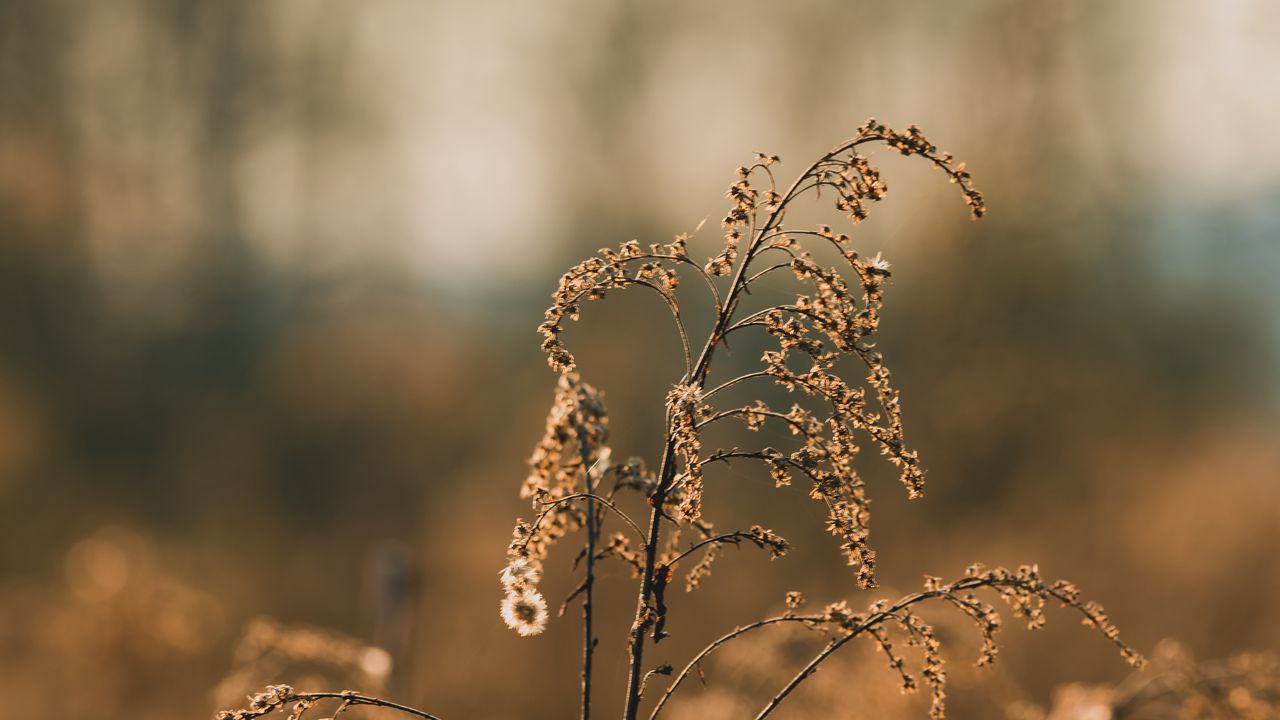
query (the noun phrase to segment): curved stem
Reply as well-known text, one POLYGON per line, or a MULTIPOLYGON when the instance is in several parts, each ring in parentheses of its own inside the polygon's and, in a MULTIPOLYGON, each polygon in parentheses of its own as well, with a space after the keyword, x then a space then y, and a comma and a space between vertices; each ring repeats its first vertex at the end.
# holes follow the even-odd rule
POLYGON ((578 437, 577 443, 584 475, 583 486, 586 490, 587 538, 586 536, 583 618, 584 633, 583 654, 581 713, 581 720, 589 720, 592 690, 592 676, 595 639, 593 631, 595 549, 598 535, 595 484, 592 479, 594 467, 590 462, 591 449, 586 441, 587 433, 580 425, 575 427, 578 437))
MULTIPOLYGON (((720 294, 711 278, 703 267, 686 256, 655 253, 643 253, 625 258, 620 258, 620 263, 624 264, 642 260, 667 260, 690 266, 695 270, 706 286, 713 300, 717 313, 722 310, 723 304, 720 294)), ((649 283, 638 279, 622 276, 613 278, 617 280, 624 280, 648 285, 666 297, 666 293, 649 283)), ((576 294, 571 301, 576 302, 589 293, 589 289, 576 294)), ((584 270, 576 274, 570 273, 569 277, 578 278, 592 273, 584 270)))
POLYGON ((669 294, 654 284, 644 280, 629 278, 619 278, 627 283, 640 285, 650 288, 659 294, 667 304, 672 315, 680 338, 687 377, 692 373, 692 363, 691 350, 687 331, 682 319, 678 302, 669 294))
POLYGON ((843 635, 832 640, 803 668, 798 672, 786 686, 775 695, 756 717, 756 720, 763 720, 805 680, 828 658, 837 650, 849 641, 907 607, 939 595, 941 591, 926 591, 907 596, 888 608, 872 614, 863 622, 843 635))
POLYGON ((302 701, 312 701, 326 699, 342 699, 345 705, 366 705, 386 708, 428 720, 441 720, 438 716, 404 705, 348 691, 341 692, 314 692, 292 693, 285 699, 284 704, 302 701))
POLYGON ((777 270, 791 267, 791 262, 779 263, 758 272, 747 279, 745 285, 749 286, 768 274, 777 270))
POLYGON ((720 419, 752 413, 785 421, 793 428, 796 434, 800 434, 807 438, 815 438, 816 436, 805 428, 803 424, 788 415, 771 410, 746 407, 734 408, 717 413, 697 424, 695 429, 700 429, 720 419))
POLYGON ((571 494, 547 503, 547 507, 542 511, 533 524, 533 529, 537 529, 548 514, 561 504, 578 499, 588 498, 611 510, 628 524, 638 535, 643 542, 645 536, 643 532, 635 521, 608 499, 594 493, 584 492, 571 494))
POLYGON ((769 377, 772 375, 767 371, 758 371, 751 373, 745 374, 724 383, 702 394, 704 400, 739 383, 752 379, 760 377, 769 377))
POLYGON ((736 545, 743 540, 749 540, 754 537, 751 533, 743 531, 734 531, 701 540, 677 555, 673 558, 662 563, 667 567, 674 567, 679 561, 703 547, 714 544, 732 542, 736 545))
POLYGON ((690 673, 696 667, 713 652, 726 643, 751 631, 771 625, 786 622, 820 622, 823 618, 819 616, 807 616, 785 615, 765 619, 743 626, 739 627, 717 639, 700 651, 683 669, 675 678, 660 698, 650 715, 650 720, 654 720, 658 715, 674 692, 684 681, 690 673))
POLYGON ((736 458, 761 460, 767 462, 778 462, 794 468, 802 472, 816 484, 823 483, 821 479, 814 474, 813 470, 793 460, 785 455, 770 455, 761 451, 739 451, 735 450, 716 453, 701 461, 700 465, 707 465, 714 462, 721 461, 726 462, 730 459, 736 458))
MULTIPOLYGON (((789 683, 772 698, 756 717, 756 720, 763 720, 831 655, 850 640, 887 619, 898 618, 901 611, 919 603, 935 598, 947 598, 959 591, 986 587, 995 589, 1004 588, 1020 588, 1042 597, 1051 597, 1067 607, 1073 608, 1090 623, 1098 624, 1097 620, 1085 606, 1051 586, 1046 586, 1043 582, 1012 578, 968 577, 941 588, 918 592, 904 597, 893 604, 869 615, 863 622, 832 641, 795 675, 789 683)), ((1104 631, 1103 634, 1127 656, 1132 652, 1118 637, 1104 631)))

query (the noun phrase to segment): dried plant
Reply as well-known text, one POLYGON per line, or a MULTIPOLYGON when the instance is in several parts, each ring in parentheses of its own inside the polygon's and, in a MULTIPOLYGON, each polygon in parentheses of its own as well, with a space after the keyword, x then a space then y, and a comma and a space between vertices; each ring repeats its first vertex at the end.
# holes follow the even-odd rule
MULTIPOLYGON (((879 171, 859 149, 881 143, 905 155, 926 158, 958 185, 975 221, 986 209, 965 168, 930 143, 914 125, 901 133, 872 120, 803 171, 784 192, 775 183, 776 156, 758 155, 752 165, 741 167, 728 191, 731 207, 723 222, 724 248, 702 265, 689 257, 687 235, 644 249, 635 241, 601 251, 563 275, 540 330, 550 366, 560 374, 559 389, 521 494, 533 500, 537 518, 517 524, 504 571, 503 619, 522 635, 538 634, 547 622, 546 603, 537 588, 548 547, 571 531, 585 530, 583 582, 584 632, 582 717, 590 717, 594 562, 614 557, 632 566, 638 577, 638 598, 628 637, 630 663, 623 718, 637 718, 648 678, 674 671, 664 664, 645 673, 644 650, 666 636, 666 591, 682 563, 694 562, 686 573, 686 589, 696 589, 720 548, 747 542, 778 556, 788 551, 787 541, 761 525, 721 533, 704 516, 704 471, 714 463, 748 458, 763 463, 779 487, 803 477, 813 499, 825 505, 828 531, 835 536, 861 588, 875 587, 875 553, 869 544, 870 509, 866 486, 854 466, 864 437, 898 470, 909 499, 923 495, 924 473, 917 453, 905 441, 898 392, 874 343, 890 265, 880 257, 860 257, 847 236, 825 225, 797 230, 783 224, 789 210, 805 195, 833 194, 836 209, 858 224, 888 191, 879 171), (632 286, 656 292, 670 311, 682 347, 684 373, 666 397, 666 434, 656 472, 640 460, 612 463, 600 393, 579 379, 576 360, 560 338, 567 320, 578 320, 583 303, 632 286), (701 436, 709 424, 739 418, 751 431, 773 422, 787 427, 801 445, 789 453, 771 447, 705 451, 701 436), (734 335, 758 327, 778 343, 762 355, 760 368, 708 388, 715 351, 734 335), (714 319, 696 356, 677 290, 683 272, 697 275, 715 308, 714 319), (797 403, 784 412, 757 400, 743 406, 719 408, 716 404, 729 389, 754 381, 771 381, 821 410, 797 403), (803 288, 793 301, 740 315, 739 304, 764 277, 788 269, 803 288), (646 526, 618 506, 620 493, 640 492, 649 506, 646 526), (866 367, 865 383, 848 381, 836 371, 837 360, 851 354, 866 367), (843 259, 846 270, 819 265, 807 246, 831 246, 843 259), (612 519, 622 528, 606 537, 602 529, 612 519)), ((1099 606, 1082 600, 1069 582, 1044 583, 1035 568, 985 570, 975 566, 953 583, 930 577, 924 591, 893 602, 879 601, 861 614, 838 602, 811 616, 791 613, 735 629, 705 648, 675 677, 650 713, 654 718, 693 668, 717 647, 760 627, 790 621, 828 629, 833 638, 756 716, 765 718, 832 654, 854 637, 865 636, 880 644, 908 690, 920 683, 894 648, 893 627, 924 652, 920 677, 933 691, 932 716, 943 716, 946 676, 934 629, 911 611, 916 604, 935 599, 951 603, 976 623, 984 639, 979 665, 995 659, 999 615, 973 591, 993 590, 1036 628, 1043 623, 1044 603, 1054 600, 1081 613, 1085 622, 1116 643, 1130 663, 1142 659, 1123 643, 1099 606)))
MULTIPOLYGON (((913 125, 900 133, 871 119, 850 139, 824 154, 783 191, 774 180, 778 157, 758 154, 729 187, 730 210, 722 222, 724 247, 704 264, 690 258, 687 234, 644 249, 635 241, 599 253, 569 270, 561 279, 540 329, 550 366, 560 375, 556 395, 521 492, 537 513, 531 521, 518 521, 500 579, 504 592, 500 617, 520 635, 538 635, 549 622, 548 602, 538 588, 550 547, 573 532, 585 536, 578 558, 583 578, 563 605, 580 598, 583 606, 582 718, 592 712, 596 562, 620 561, 635 571, 637 599, 627 636, 629 661, 622 717, 636 720, 648 685, 655 676, 673 676, 649 713, 655 718, 700 663, 727 643, 769 626, 793 622, 827 633, 828 643, 786 683, 755 717, 766 718, 840 648, 856 637, 867 637, 883 651, 907 691, 926 684, 932 693, 932 717, 944 716, 946 673, 935 629, 914 612, 917 605, 934 600, 952 605, 976 625, 983 640, 979 666, 994 660, 1000 615, 978 592, 994 593, 1033 628, 1043 625, 1045 604, 1053 601, 1081 613, 1083 622, 1114 642, 1128 661, 1141 665, 1142 658, 1123 643, 1098 604, 1082 601, 1070 582, 1044 583, 1035 567, 988 570, 976 565, 954 582, 928 577, 924 590, 856 612, 841 601, 804 615, 800 593, 787 594, 787 613, 733 629, 696 654, 680 672, 665 663, 646 670, 644 650, 667 636, 667 590, 681 570, 687 591, 697 588, 724 546, 751 544, 777 557, 789 551, 788 541, 761 525, 721 532, 705 517, 703 476, 709 466, 739 459, 760 461, 779 487, 803 479, 811 497, 825 507, 827 530, 836 538, 860 588, 875 588, 876 555, 869 543, 870 500, 854 462, 867 441, 897 469, 909 499, 922 497, 925 474, 916 451, 905 442, 899 396, 875 343, 890 266, 881 256, 862 257, 847 235, 824 225, 802 230, 783 225, 789 210, 804 197, 830 195, 837 209, 856 225, 888 191, 879 171, 861 151, 876 144, 928 160, 958 186, 974 220, 986 209, 964 166, 936 148, 913 125), (632 286, 655 292, 668 309, 680 340, 684 372, 666 396, 665 433, 656 470, 639 458, 615 461, 608 443, 608 420, 600 392, 580 378, 575 358, 560 338, 566 321, 578 320, 583 303, 632 286), (706 451, 701 438, 708 427, 733 417, 753 432, 772 422, 788 429, 800 447, 788 453, 771 447, 706 451), (757 369, 708 387, 716 351, 736 334, 761 330, 776 342, 757 369), (697 354, 679 296, 682 273, 695 275, 715 310, 697 354), (740 314, 740 304, 768 277, 787 270, 802 287, 792 301, 740 314), (756 400, 741 406, 719 406, 732 388, 747 389, 754 382, 772 382, 801 400, 785 411, 756 400), (865 376, 853 383, 837 372, 837 361, 850 355, 864 366, 865 376), (835 249, 845 269, 820 265, 810 246, 835 249), (625 495, 642 497, 649 516, 641 521, 626 510, 625 495), (917 671, 898 651, 902 643, 919 648, 923 658, 917 671)), ((320 699, 341 699, 340 711, 357 704, 379 704, 427 718, 428 714, 355 694, 297 693, 287 686, 274 686, 252 698, 248 709, 223 713, 222 720, 244 720, 291 707, 291 720, 298 720, 320 699)))

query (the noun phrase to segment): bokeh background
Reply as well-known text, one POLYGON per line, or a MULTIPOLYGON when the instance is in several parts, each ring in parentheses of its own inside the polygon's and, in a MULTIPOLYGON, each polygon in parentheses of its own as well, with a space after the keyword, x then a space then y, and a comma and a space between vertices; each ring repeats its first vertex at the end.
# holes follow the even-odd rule
MULTIPOLYGON (((922 163, 878 153, 892 192, 853 236, 864 253, 884 252, 894 268, 881 343, 904 395, 906 428, 929 468, 928 498, 912 504, 869 453, 884 593, 916 587, 921 573, 955 576, 970 562, 1038 562, 1046 574, 1075 579, 1144 651, 1170 636, 1204 658, 1280 646, 1280 44, 1280 7, 1267 1, 880 2, 837 0, 345 2, 0 2, 0 692, 7 717, 132 718, 206 717, 219 683, 245 659, 232 651, 253 617, 329 629, 391 654, 357 655, 395 697, 452 718, 565 717, 576 711, 578 635, 575 609, 538 639, 520 639, 500 625, 497 577, 513 519, 529 510, 515 495, 554 388, 534 331, 560 271, 598 247, 634 238, 657 243, 722 215, 731 171, 758 150, 781 154, 785 176, 874 116, 897 127, 914 123, 966 162, 989 200, 989 219, 972 225, 952 187, 922 163)), ((782 562, 731 552, 699 593, 677 598, 665 657, 675 660, 723 628, 777 607, 785 589, 864 605, 879 593, 857 592, 802 492, 775 495, 750 467, 722 473, 721 518, 765 520, 801 548, 782 562)), ((680 374, 665 317, 642 297, 596 305, 567 336, 590 380, 607 391, 617 453, 654 456, 663 393, 680 374)), ((954 655, 957 717, 994 717, 1014 699, 1043 704, 1062 682, 1114 682, 1128 673, 1109 647, 1060 612, 1040 634, 1009 627, 1001 670, 966 674, 965 640, 954 655)), ((608 570, 599 703, 612 705, 624 666, 620 640, 632 602, 624 570, 608 570)), ((822 687, 854 718, 894 681, 879 662, 822 687)), ((727 664, 719 677, 755 698, 770 685, 727 664)), ((694 690, 688 713, 715 718, 718 711, 694 690)), ((571 589, 565 552, 547 587, 571 589)), ((716 250, 712 231, 692 243, 701 256, 716 250)))

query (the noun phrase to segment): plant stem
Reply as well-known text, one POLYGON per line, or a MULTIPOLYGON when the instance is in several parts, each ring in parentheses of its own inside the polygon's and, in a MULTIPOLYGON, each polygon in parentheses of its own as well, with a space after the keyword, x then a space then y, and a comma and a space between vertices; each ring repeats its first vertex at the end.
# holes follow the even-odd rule
POLYGON ((640 700, 641 673, 644 644, 645 621, 648 611, 648 598, 652 592, 657 553, 661 531, 662 509, 667 490, 674 475, 673 442, 669 430, 659 473, 660 482, 651 499, 652 507, 640 587, 635 618, 631 630, 630 661, 624 720, 637 720, 640 700))
POLYGON ((298 701, 312 701, 326 699, 342 699, 346 705, 363 705, 386 708, 421 718, 425 720, 441 720, 438 716, 404 705, 348 691, 342 692, 309 692, 291 693, 285 700, 286 704, 298 701))
POLYGON ((587 523, 585 584, 585 596, 583 610, 584 638, 583 653, 581 720, 589 720, 590 714, 592 674, 595 639, 593 632, 593 606, 594 568, 597 534, 597 520, 594 483, 592 481, 592 466, 589 462, 590 451, 584 429, 578 427, 578 440, 579 452, 584 474, 584 487, 588 495, 586 502, 587 523))
MULTIPOLYGON (((671 482, 675 477, 674 441, 671 434, 668 417, 666 440, 660 468, 658 485, 651 499, 652 509, 644 563, 635 619, 632 628, 629 675, 624 720, 637 720, 639 707, 645 621, 648 610, 648 600, 652 591, 663 515, 662 508, 671 482)), ((718 313, 711 332, 690 374, 686 375, 685 382, 702 389, 705 385, 712 354, 734 311, 737 296, 756 244, 754 237, 732 280, 726 300, 718 313)), ((770 217, 766 227, 777 217, 777 210, 770 217)))
MULTIPOLYGON (((629 676, 624 716, 624 720, 636 720, 640 703, 641 667, 649 597, 652 593, 663 514, 662 508, 675 473, 674 443, 668 418, 665 448, 662 457, 658 484, 650 500, 652 508, 636 614, 632 625, 629 676)), ((760 227, 751 229, 746 250, 734 274, 709 336, 696 362, 684 378, 684 383, 701 389, 705 387, 714 350, 730 325, 741 292, 745 286, 746 272, 767 234, 778 226, 788 204, 799 194, 802 184, 822 163, 868 139, 860 137, 836 147, 804 171, 790 187, 760 227)))
POLYGON ((649 716, 651 720, 655 720, 675 691, 694 669, 698 667, 701 661, 725 643, 754 630, 779 623, 792 622, 818 622, 822 621, 822 616, 812 615, 798 616, 787 615, 769 618, 739 627, 715 640, 696 655, 675 678, 660 698, 649 716))

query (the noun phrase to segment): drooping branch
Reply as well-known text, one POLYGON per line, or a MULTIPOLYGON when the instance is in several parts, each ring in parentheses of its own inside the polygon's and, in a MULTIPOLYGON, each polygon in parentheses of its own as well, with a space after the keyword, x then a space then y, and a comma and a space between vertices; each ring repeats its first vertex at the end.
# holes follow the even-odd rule
MULTIPOLYGON (((828 607, 824 624, 835 626, 840 634, 832 640, 811 660, 769 701, 755 718, 761 720, 768 716, 830 657, 848 642, 891 619, 898 620, 919 638, 925 638, 926 654, 926 672, 934 689, 932 717, 944 716, 945 674, 940 673, 942 661, 936 653, 936 639, 930 626, 910 620, 913 616, 902 614, 914 605, 938 598, 948 598, 962 592, 985 588, 995 590, 1017 615, 1027 619, 1029 628, 1036 629, 1044 625, 1044 605, 1049 598, 1081 614, 1086 625, 1095 629, 1117 646, 1126 662, 1135 667, 1143 667, 1145 659, 1120 639, 1116 629, 1107 618, 1101 607, 1092 601, 1082 602, 1075 587, 1064 580, 1047 586, 1034 566, 1024 566, 1015 573, 1001 568, 986 571, 976 565, 970 568, 963 579, 944 585, 938 578, 927 578, 925 590, 905 597, 888 606, 878 602, 867 615, 850 615, 844 610, 843 603, 828 607)), ((984 641, 979 666, 991 662, 995 656, 994 634, 1000 629, 999 615, 991 606, 982 606, 976 620, 984 641)), ((881 643, 887 642, 884 637, 877 637, 881 643)))
POLYGON ((671 697, 693 670, 699 667, 703 661, 723 645, 735 639, 759 629, 781 623, 798 622, 808 624, 822 622, 823 616, 817 615, 793 615, 788 614, 768 618, 738 627, 718 638, 696 654, 675 677, 672 682, 660 697, 650 715, 650 720, 656 719, 671 697))
POLYGON ((752 527, 750 531, 737 531, 725 533, 701 540, 669 560, 664 561, 663 565, 673 569, 681 560, 704 547, 728 544, 739 545, 744 541, 749 541, 761 549, 769 550, 774 557, 779 557, 786 553, 790 546, 787 541, 774 533, 757 525, 752 527))
POLYGON ((692 358, 688 333, 682 318, 679 303, 669 290, 661 287, 647 280, 620 275, 611 278, 610 285, 604 286, 595 286, 583 290, 573 297, 570 302, 577 304, 582 298, 601 291, 601 287, 623 288, 628 285, 635 285, 647 288, 658 294, 666 304, 672 316, 681 344, 687 377, 691 370, 692 358))
POLYGON ((330 699, 343 701, 335 716, 347 707, 363 705, 384 708, 426 720, 441 720, 438 716, 415 708, 350 691, 332 692, 296 692, 290 685, 270 685, 263 691, 250 697, 248 706, 243 709, 220 711, 216 716, 216 720, 252 720, 280 711, 289 706, 290 720, 303 720, 304 716, 317 702, 330 699))
MULTIPOLYGON (((945 674, 934 629, 911 613, 914 606, 934 600, 940 600, 956 605, 974 622, 983 638, 983 646, 977 665, 982 666, 993 661, 998 650, 993 639, 1001 627, 1000 616, 994 607, 978 600, 971 592, 986 588, 996 593, 1033 629, 1043 626, 1045 601, 1052 600, 1081 614, 1086 624, 1097 630, 1116 645, 1127 662, 1140 668, 1146 661, 1122 641, 1102 610, 1096 603, 1082 601, 1076 588, 1068 582, 1043 583, 1035 566, 1025 566, 1014 572, 999 568, 988 570, 975 564, 958 580, 946 584, 937 578, 926 578, 925 590, 905 596, 894 602, 877 601, 864 613, 853 613, 843 601, 829 605, 820 613, 803 615, 790 612, 738 627, 713 641, 696 654, 675 677, 659 699, 650 715, 650 720, 655 720, 687 678, 724 645, 759 629, 780 624, 797 622, 814 629, 826 629, 834 634, 829 641, 766 705, 757 716, 757 720, 767 717, 827 660, 852 639, 863 636, 870 636, 886 654, 892 668, 902 676, 905 690, 915 690, 916 681, 895 651, 885 628, 886 623, 896 624, 925 649, 926 662, 924 674, 934 692, 934 715, 939 718, 944 711, 945 674)), ((788 597, 788 605, 793 611, 801 600, 788 597)))
POLYGON ((530 528, 536 531, 545 519, 561 505, 578 500, 588 500, 598 503, 611 511, 630 526, 643 541, 645 537, 643 532, 637 523, 628 515, 607 498, 591 492, 579 492, 553 500, 544 502, 545 508, 530 528))
POLYGON ((572 371, 576 365, 574 358, 559 338, 565 319, 578 320, 582 301, 603 299, 611 289, 618 289, 635 284, 649 287, 658 293, 668 305, 680 335, 686 363, 686 378, 692 373, 689 365, 692 361, 688 335, 681 316, 679 302, 673 292, 679 284, 679 274, 662 264, 668 262, 694 267, 703 280, 719 314, 723 309, 723 301, 707 271, 688 257, 685 245, 688 237, 681 234, 669 245, 654 245, 651 252, 643 252, 635 241, 623 243, 617 251, 605 248, 565 273, 553 295, 554 304, 545 312, 545 318, 538 331, 545 337, 542 347, 552 368, 562 373, 572 371), (630 266, 639 261, 646 261, 637 269, 631 271, 630 266))

